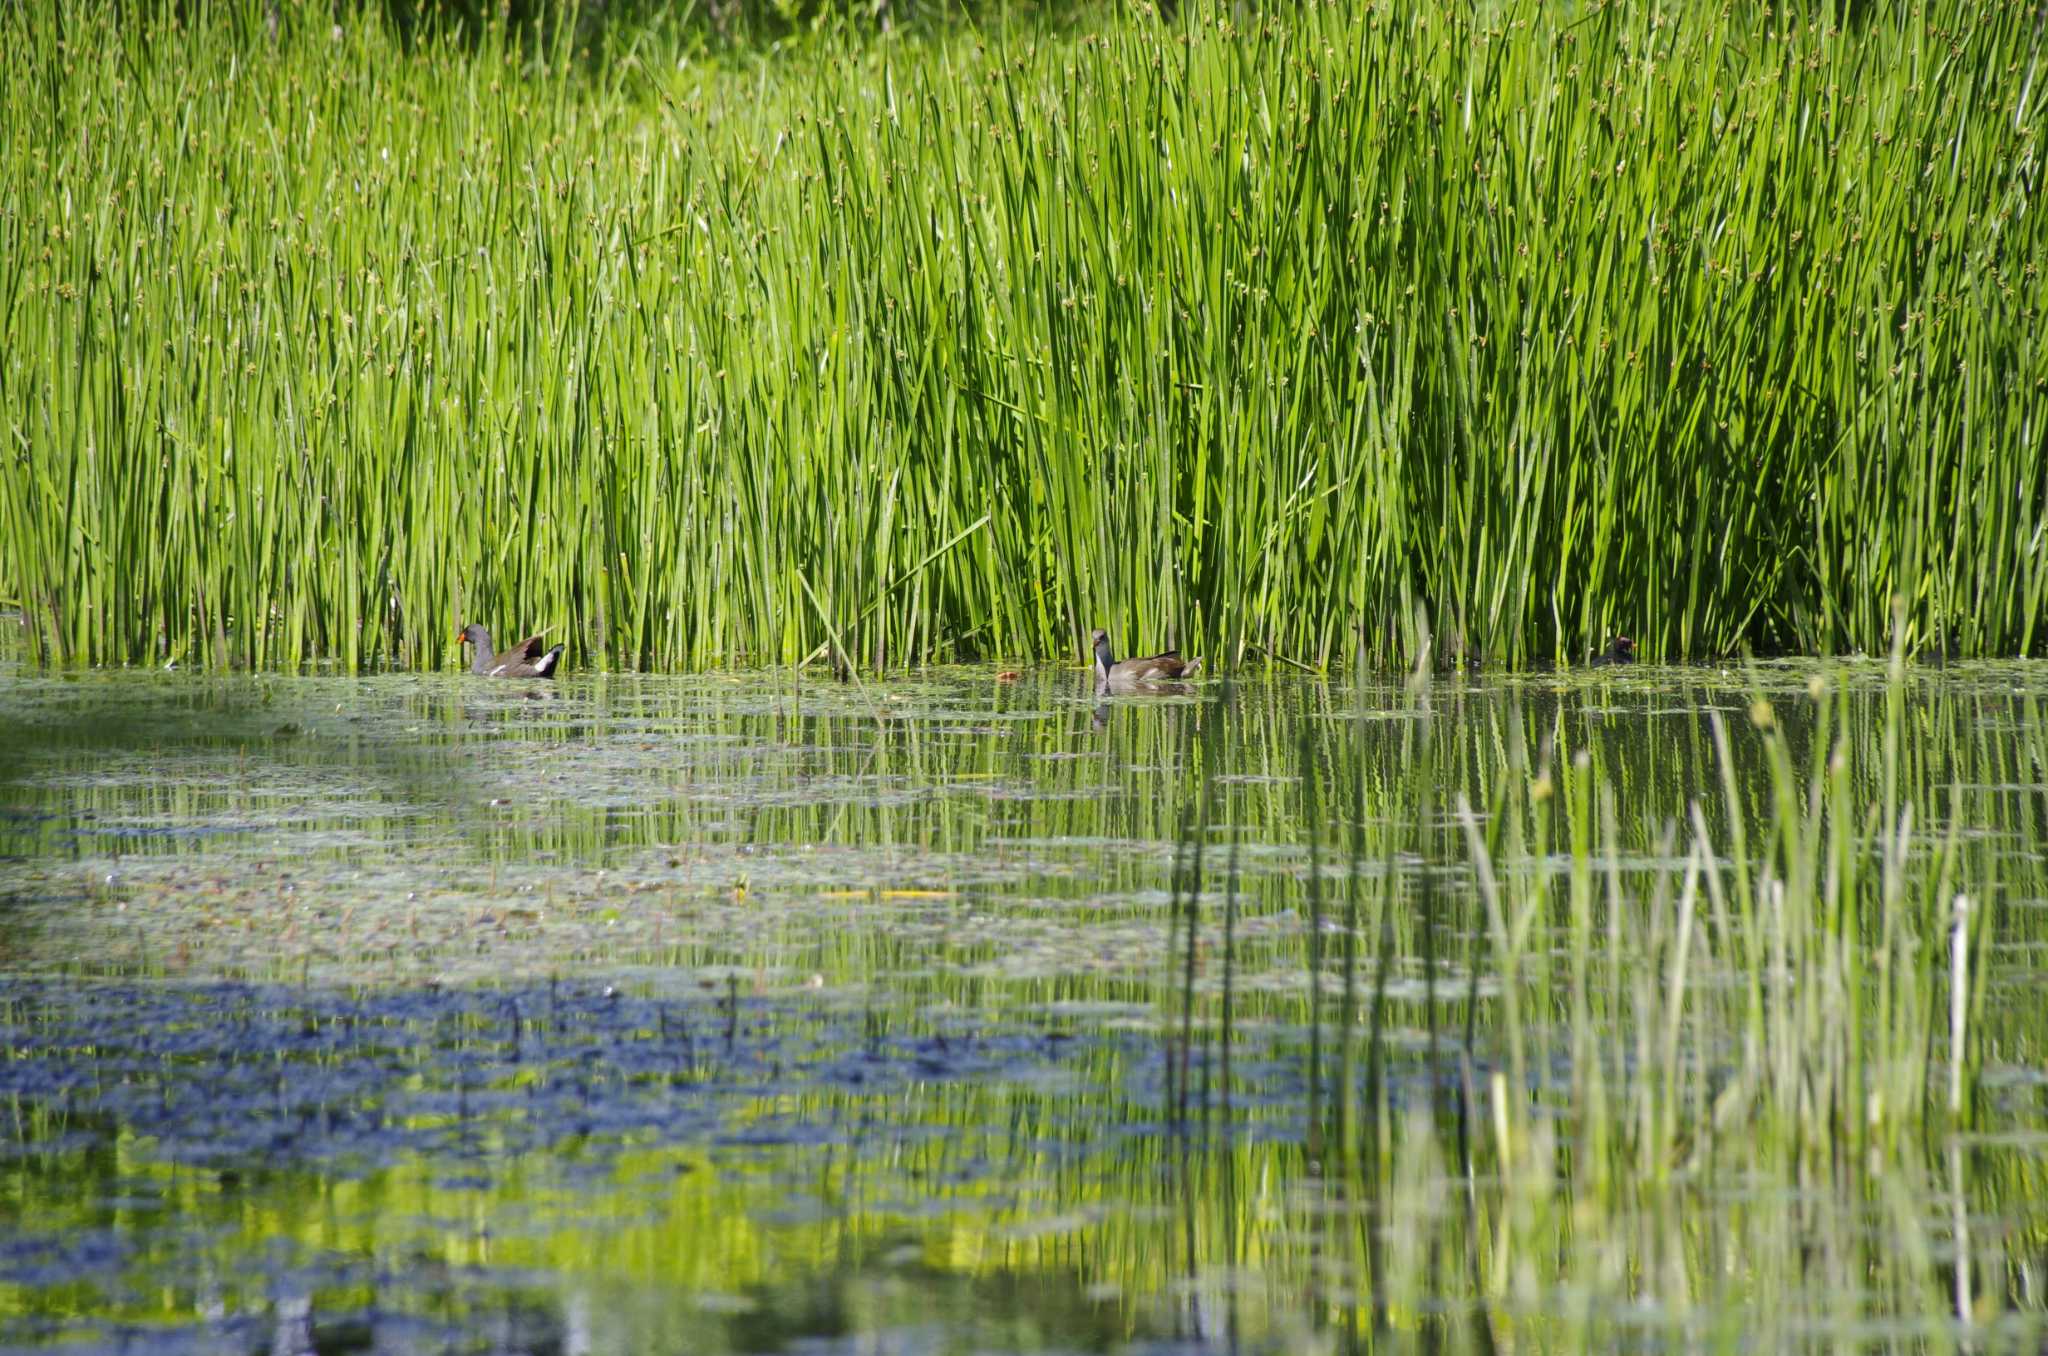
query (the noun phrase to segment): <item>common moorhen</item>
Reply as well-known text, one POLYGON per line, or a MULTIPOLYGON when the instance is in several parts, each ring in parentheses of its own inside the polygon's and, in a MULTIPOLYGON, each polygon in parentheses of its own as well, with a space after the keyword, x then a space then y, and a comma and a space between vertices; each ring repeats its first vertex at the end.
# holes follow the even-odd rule
POLYGON ((1617 636, 1606 650, 1592 659, 1591 667, 1599 667, 1633 664, 1637 661, 1634 642, 1626 636, 1617 636))
POLYGON ((558 644, 542 652, 543 635, 535 635, 521 641, 502 653, 494 653, 491 637, 487 629, 480 624, 468 624, 459 635, 458 640, 473 646, 471 673, 480 676, 515 678, 535 677, 552 678, 564 647, 558 644))
POLYGON ((1125 686, 1161 681, 1168 681, 1192 676, 1200 667, 1202 660, 1183 660, 1175 650, 1152 656, 1115 661, 1107 632, 1098 628, 1092 632, 1092 643, 1098 687, 1125 686))

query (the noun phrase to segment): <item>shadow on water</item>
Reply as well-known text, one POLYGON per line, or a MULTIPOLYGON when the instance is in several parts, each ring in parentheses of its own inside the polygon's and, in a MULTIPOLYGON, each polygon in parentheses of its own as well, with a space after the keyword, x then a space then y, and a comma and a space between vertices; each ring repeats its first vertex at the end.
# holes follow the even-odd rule
POLYGON ((1078 674, 923 673, 863 694, 776 677, 578 678, 544 691, 442 678, 228 680, 12 675, 0 712, 0 1216, 0 1342, 149 1350, 1266 1351, 1639 1347, 2034 1346, 2042 1337, 2042 1062, 2035 973, 2048 894, 2048 676, 2029 666, 1784 665, 1425 682, 1249 681, 1100 699, 1078 674))

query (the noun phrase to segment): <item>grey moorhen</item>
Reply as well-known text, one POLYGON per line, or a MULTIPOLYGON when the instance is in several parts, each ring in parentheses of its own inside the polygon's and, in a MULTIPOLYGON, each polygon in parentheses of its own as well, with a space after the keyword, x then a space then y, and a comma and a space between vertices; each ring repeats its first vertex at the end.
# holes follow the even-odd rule
POLYGON ((1115 661, 1107 632, 1097 628, 1091 634, 1098 688, 1134 685, 1159 681, 1170 681, 1191 676, 1200 668, 1201 660, 1183 660, 1175 650, 1152 656, 1115 661))
POLYGON ((472 623, 463 628, 457 640, 474 646, 470 673, 480 676, 515 678, 537 677, 552 678, 564 647, 559 644, 542 651, 542 635, 535 635, 519 642, 502 653, 494 653, 490 632, 481 625, 472 623))
POLYGON ((1591 667, 1601 667, 1632 664, 1636 662, 1635 643, 1627 636, 1617 636, 1606 650, 1592 659, 1591 667))

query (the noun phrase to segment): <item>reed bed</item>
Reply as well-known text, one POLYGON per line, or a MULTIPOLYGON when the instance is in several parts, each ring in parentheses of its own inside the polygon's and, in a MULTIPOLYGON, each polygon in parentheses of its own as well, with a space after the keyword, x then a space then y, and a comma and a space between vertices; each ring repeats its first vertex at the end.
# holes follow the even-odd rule
POLYGON ((1306 6, 1260 15, 1190 3, 1166 21, 1120 11, 1058 28, 810 44, 712 64, 617 32, 600 58, 498 29, 402 37, 363 15, 287 3, 273 39, 254 0, 143 13, 69 0, 0 16, 13 59, 0 77, 0 604, 19 607, 46 661, 93 664, 447 666, 461 621, 550 630, 580 666, 656 668, 798 662, 832 648, 875 668, 948 657, 1078 655, 1088 627, 1237 660, 1407 662, 1418 608, 1444 648, 1510 664, 1576 657, 1619 630, 1662 659, 1755 650, 1883 653, 1902 599, 1911 643, 1969 655, 2048 649, 2048 360, 2042 335, 2038 5, 1937 0, 1906 13, 1713 6, 1306 6))

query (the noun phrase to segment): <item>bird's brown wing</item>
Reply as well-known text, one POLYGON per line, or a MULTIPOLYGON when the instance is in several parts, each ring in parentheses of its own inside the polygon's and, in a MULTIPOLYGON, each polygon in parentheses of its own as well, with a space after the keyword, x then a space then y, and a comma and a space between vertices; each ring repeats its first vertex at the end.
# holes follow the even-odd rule
POLYGON ((529 637, 498 652, 498 659, 530 661, 538 658, 544 651, 544 632, 529 637))
POLYGON ((553 677, 564 646, 558 644, 535 657, 523 657, 523 653, 504 658, 490 671, 493 676, 518 678, 529 677, 553 677))
POLYGON ((1156 678, 1167 679, 1177 678, 1192 667, 1180 658, 1177 651, 1168 651, 1157 655, 1125 661, 1117 666, 1118 676, 1135 681, 1143 681, 1156 678))

